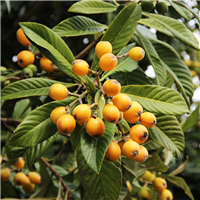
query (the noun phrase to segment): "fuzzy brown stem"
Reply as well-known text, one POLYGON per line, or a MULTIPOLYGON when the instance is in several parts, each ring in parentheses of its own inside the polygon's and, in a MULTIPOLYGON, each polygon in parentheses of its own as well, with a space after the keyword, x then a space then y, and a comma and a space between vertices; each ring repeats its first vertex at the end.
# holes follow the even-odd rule
POLYGON ((129 56, 128 55, 128 53, 124 54, 120 56, 117 56, 117 59, 121 59, 121 58, 129 56))
POLYGON ((2 123, 3 122, 10 123, 14 124, 12 123, 17 123, 17 124, 21 123, 21 120, 14 119, 10 118, 1 118, 2 123))

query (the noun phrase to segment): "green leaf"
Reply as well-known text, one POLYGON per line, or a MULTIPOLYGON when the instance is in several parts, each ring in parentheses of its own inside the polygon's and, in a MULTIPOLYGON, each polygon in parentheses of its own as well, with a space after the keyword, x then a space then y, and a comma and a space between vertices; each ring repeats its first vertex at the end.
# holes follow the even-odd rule
MULTIPOLYGON (((127 73, 131 72, 136 69, 137 69, 138 65, 138 63, 127 56, 128 57, 126 57, 119 59, 118 58, 118 63, 116 67, 113 70, 106 72, 103 73, 101 80, 102 81, 107 77, 115 74, 122 73, 127 73)), ((121 50, 118 54, 117 56, 120 56, 125 54, 128 53, 129 50, 135 46, 135 43, 131 43, 133 44, 128 45, 121 50)))
POLYGON ((183 178, 169 175, 166 175, 162 174, 161 176, 169 181, 173 183, 179 187, 181 187, 191 200, 194 200, 194 198, 190 190, 190 189, 187 184, 183 178))
POLYGON ((14 82, 10 84, 6 87, 2 89, 1 94, 2 101, 3 100, 7 100, 25 97, 36 96, 44 96, 48 95, 49 89, 51 85, 55 83, 59 83, 63 84, 67 87, 71 87, 76 85, 77 84, 69 83, 65 83, 49 79, 45 78, 29 78, 31 79, 26 79, 14 82))
POLYGON ((115 131, 115 124, 107 123, 109 122, 104 122, 105 124, 105 131, 101 137, 97 138, 89 136, 85 130, 82 132, 81 137, 81 142, 80 147, 81 145, 81 150, 86 161, 90 168, 94 170, 97 174, 100 172, 103 160, 104 160, 105 153, 111 142, 113 138, 115 131))
MULTIPOLYGON (((115 55, 117 55, 121 50, 121 49, 125 47, 131 38, 135 30, 137 25, 137 21, 141 18, 142 15, 141 6, 137 6, 137 8, 135 3, 131 3, 123 9, 112 22, 108 28, 106 32, 102 38, 101 41, 109 41, 112 45, 113 51, 111 52, 115 55)), ((91 69, 96 70, 98 70, 99 66, 99 64, 98 66, 99 60, 95 54, 91 69)))
POLYGON ((158 85, 163 86, 165 84, 166 80, 166 70, 161 61, 160 58, 155 49, 151 43, 148 39, 147 37, 143 36, 141 32, 137 29, 136 31, 137 37, 138 39, 145 51, 145 53, 154 69, 156 76, 156 80, 158 85))
POLYGON ((157 14, 148 13, 144 12, 143 14, 148 17, 152 18, 153 19, 161 24, 171 32, 174 36, 175 37, 184 43, 198 50, 199 50, 199 43, 198 41, 190 30, 186 28, 186 26, 181 22, 170 17, 165 16, 157 14))
POLYGON ((117 6, 103 1, 101 0, 84 0, 77 2, 72 5, 68 10, 70 12, 80 13, 87 14, 91 14, 106 13, 115 11, 117 8, 117 6))
POLYGON ((102 24, 91 19, 87 17, 83 16, 75 16, 70 18, 69 18, 61 22, 56 26, 53 29, 53 31, 62 37, 78 36, 85 35, 91 35, 102 31, 107 28, 107 25, 102 24))
POLYGON ((120 193, 121 187, 121 172, 119 168, 113 163, 112 162, 104 161, 101 169, 99 173, 100 174, 96 174, 87 164, 81 151, 81 150, 80 146, 77 150, 77 162, 80 175, 80 178, 83 186, 85 190, 92 199, 111 199, 115 200, 118 199, 120 193))
POLYGON ((122 86, 121 91, 121 93, 125 93, 126 94, 134 101, 136 101, 141 104, 144 109, 150 112, 155 113, 165 114, 176 115, 180 115, 186 113, 190 112, 189 111, 185 102, 181 95, 176 91, 173 89, 168 88, 155 85, 130 85, 126 86, 122 86))
POLYGON ((149 139, 144 145, 147 149, 147 150, 151 151, 149 150, 156 150, 160 148, 162 146, 157 143, 149 139))
POLYGON ((191 128, 198 122, 199 116, 199 112, 200 106, 197 106, 195 110, 192 112, 190 116, 185 119, 187 120, 185 120, 181 123, 181 127, 183 131, 184 132, 191 128))
POLYGON ((94 96, 95 94, 98 90, 95 85, 93 81, 86 75, 87 76, 83 76, 84 82, 85 80, 85 85, 88 92, 91 96, 94 96))
POLYGON ((102 119, 103 119, 103 109, 105 105, 105 100, 103 96, 100 92, 99 90, 98 90, 95 95, 95 103, 99 104, 98 105, 97 116, 102 119), (98 96, 101 94, 101 97, 98 96), (100 97, 100 102, 99 100, 100 97))
POLYGON ((71 64, 75 59, 71 51, 67 45, 62 38, 49 28, 41 24, 36 23, 32 22, 21 22, 19 23, 24 32, 32 44, 38 48, 40 52, 54 63, 58 68, 69 76, 77 81, 82 83, 82 77, 75 75, 72 70, 71 64))
POLYGON ((76 98, 67 98, 64 100, 51 102, 37 108, 30 112, 30 113, 20 124, 17 128, 16 128, 14 136, 13 134, 6 145, 9 146, 19 147, 23 147, 23 148, 36 146, 37 144, 42 142, 46 140, 56 133, 57 129, 56 125, 51 122, 50 118, 50 114, 54 108, 58 107, 59 106, 66 106, 72 102, 76 98))
POLYGON ((26 155, 28 167, 30 170, 32 167, 40 158, 52 144, 55 140, 59 132, 57 132, 57 133, 53 135, 49 138, 46 140, 42 142, 37 144, 37 145, 33 147, 29 147, 27 151, 26 150, 26 155))
POLYGON ((181 154, 181 151, 183 151, 185 145, 184 136, 184 135, 178 121, 175 116, 164 115, 162 116, 157 116, 157 122, 156 126, 155 126, 150 129, 149 130, 149 137, 155 142, 166 148, 167 150, 172 151, 172 152, 174 156, 179 158, 181 154))

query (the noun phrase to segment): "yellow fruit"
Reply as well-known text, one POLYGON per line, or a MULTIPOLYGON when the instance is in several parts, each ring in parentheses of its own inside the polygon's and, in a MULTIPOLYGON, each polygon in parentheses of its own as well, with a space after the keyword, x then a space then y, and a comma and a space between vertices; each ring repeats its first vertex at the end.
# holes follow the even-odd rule
POLYGON ((95 48, 95 52, 98 58, 100 59, 104 54, 108 53, 112 53, 112 46, 110 42, 106 41, 102 41, 98 42, 95 48))
POLYGON ((147 182, 152 183, 153 181, 156 177, 157 176, 149 171, 146 171, 142 176, 143 181, 147 182))
POLYGON ((200 62, 197 60, 196 60, 192 62, 192 66, 195 68, 200 68, 200 62))
POLYGON ((186 59, 183 60, 186 65, 186 66, 190 67, 192 63, 191 60, 184 60, 186 59))
POLYGON ((197 76, 197 75, 196 71, 192 70, 190 70, 190 72, 192 76, 193 77, 197 76))
POLYGON ((125 143, 123 146, 122 151, 125 156, 130 159, 134 159, 140 152, 140 148, 139 145, 134 141, 130 140, 126 142, 125 143))
POLYGON ((39 174, 36 172, 29 172, 28 176, 31 183, 35 184, 36 185, 40 184, 41 182, 41 178, 40 174, 39 174))
POLYGON ((21 51, 17 56, 17 62, 20 67, 24 68, 30 64, 33 64, 35 60, 34 54, 29 51, 25 50, 21 51))
POLYGON ((160 177, 156 177, 152 183, 152 185, 157 192, 160 192, 167 188, 167 184, 166 180, 160 177))
POLYGON ((49 90, 49 95, 52 99, 57 100, 62 100, 66 98, 69 94, 69 92, 67 88, 67 87, 62 84, 58 83, 56 83, 52 85, 49 90))
POLYGON ((145 55, 145 51, 140 47, 133 47, 133 48, 129 50, 128 55, 131 59, 135 61, 139 61, 143 59, 145 55))
POLYGON ((3 161, 2 155, 0 155, 0 164, 2 163, 2 159, 3 161))
POLYGON ((173 200, 173 196, 170 190, 166 189, 165 188, 162 192, 158 193, 158 200, 173 200))
POLYGON ((117 80, 113 79, 108 79, 110 80, 105 81, 103 85, 103 90, 105 93, 106 94, 109 96, 113 96, 117 95, 120 91, 121 89, 121 85, 117 80))
POLYGON ((17 40, 20 42, 18 43, 20 43, 24 46, 31 45, 31 42, 28 40, 23 31, 21 28, 19 28, 16 33, 17 40))
POLYGON ((110 53, 108 53, 104 54, 100 59, 100 63, 99 61, 100 68, 104 71, 109 71, 115 68, 116 67, 118 62, 116 56, 114 54, 110 53))
POLYGON ((23 186, 23 190, 27 193, 33 192, 35 188, 35 184, 34 184, 29 181, 29 182, 24 184, 23 186))
POLYGON ((72 64, 72 70, 76 75, 83 76, 88 74, 89 72, 89 65, 86 61, 79 59, 75 60, 72 64))
POLYGON ((113 162, 119 159, 119 158, 121 154, 121 150, 119 146, 116 142, 112 141, 105 154, 105 160, 113 162))
POLYGON ((22 172, 19 172, 15 174, 14 179, 15 180, 13 180, 15 185, 23 185, 29 183, 30 179, 29 181, 29 178, 26 176, 27 175, 22 172))
POLYGON ((139 194, 140 200, 152 200, 153 196, 153 194, 150 188, 145 186, 144 186, 140 189, 139 194))
POLYGON ((41 69, 45 71, 51 73, 49 72, 53 72, 56 68, 56 67, 51 60, 50 61, 47 57, 43 57, 41 58, 40 59, 40 65, 41 69))
POLYGON ((55 124, 57 124, 57 119, 58 121, 59 117, 65 114, 67 114, 66 111, 66 107, 62 106, 56 108, 51 112, 50 117, 51 121, 55 124))
POLYGON ((148 152, 146 148, 144 146, 140 145, 139 144, 140 150, 140 151, 138 155, 134 157, 134 160, 141 163, 146 161, 148 158, 148 152))
POLYGON ((149 112, 144 112, 143 114, 142 112, 140 119, 139 120, 140 124, 144 125, 146 128, 150 128, 154 126, 155 126, 156 122, 156 118, 155 115, 149 112))
POLYGON ((21 158, 18 158, 18 160, 14 162, 16 163, 13 164, 15 168, 19 169, 23 169, 23 168, 25 164, 24 158, 23 157, 19 157, 21 158))
POLYGON ((2 169, 1 170, 1 175, 0 173, 1 179, 1 181, 4 182, 8 181, 11 175, 10 169, 8 168, 4 168, 2 169))
POLYGON ((112 123, 114 123, 118 121, 120 116, 120 113, 117 107, 111 103, 107 104, 106 104, 103 109, 103 117, 105 120, 106 121, 112 123))
POLYGON ((125 94, 119 94, 115 96, 112 98, 112 100, 113 104, 120 110, 118 111, 124 112, 128 111, 130 108, 132 104, 132 102, 129 96, 125 94))
POLYGON ((112 123, 117 124, 122 121, 123 117, 123 112, 120 112, 120 114, 119 119, 115 122, 112 123))

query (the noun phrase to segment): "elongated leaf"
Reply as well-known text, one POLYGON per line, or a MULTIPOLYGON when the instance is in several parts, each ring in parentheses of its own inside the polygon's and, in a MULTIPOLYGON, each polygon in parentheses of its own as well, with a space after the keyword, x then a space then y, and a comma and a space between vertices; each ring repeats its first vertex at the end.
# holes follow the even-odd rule
POLYGON ((154 113, 166 114, 175 115, 180 115, 185 113, 189 111, 185 102, 181 95, 176 91, 172 89, 155 85, 129 85, 127 86, 123 86, 121 90, 121 93, 125 93, 126 94, 133 100, 138 102, 142 105, 144 109, 154 113))
POLYGON ((164 116, 157 116, 157 122, 156 126, 149 129, 150 133, 150 138, 155 142, 166 148, 167 150, 172 151, 173 155, 176 157, 180 157, 181 153, 181 151, 183 151, 185 144, 184 139, 184 135, 183 133, 176 117, 167 115, 162 115, 164 116))
POLYGON ((88 132, 84 131, 81 135, 81 150, 86 161, 90 168, 94 170, 97 173, 99 173, 101 169, 102 163, 104 159, 105 153, 111 142, 113 138, 115 131, 115 124, 110 124, 112 123, 105 122, 105 131, 101 137, 97 138, 93 138, 86 133, 88 132))
POLYGON ((137 37, 139 41, 144 49, 147 56, 150 62, 154 69, 156 76, 156 80, 158 85, 163 86, 165 84, 166 80, 166 70, 161 61, 160 58, 155 49, 151 43, 148 39, 148 38, 143 36, 140 32, 139 30, 136 30, 137 37))
POLYGON ((188 197, 192 200, 194 200, 194 198, 190 190, 190 189, 184 179, 180 177, 175 176, 167 175, 162 174, 161 176, 169 181, 173 183, 179 187, 181 187, 184 191, 187 196, 188 194, 188 197))
POLYGON ((53 29, 53 31, 62 37, 67 37, 74 36, 87 35, 94 34, 102 31, 107 28, 107 25, 102 24, 84 16, 76 16, 69 18, 61 22, 56 26, 53 29))
POLYGON ((151 140, 147 140, 149 141, 143 145, 148 149, 146 150, 155 150, 160 148, 162 146, 157 143, 151 140))
MULTIPOLYGON (((142 14, 141 7, 139 6, 137 6, 137 8, 135 3, 131 3, 123 9, 112 22, 108 28, 106 32, 102 38, 101 41, 109 41, 112 45, 113 51, 111 52, 115 55, 116 55, 120 52, 123 47, 125 47, 131 38, 135 30, 137 25, 137 21, 141 18, 142 14)), ((91 68, 91 69, 96 70, 98 70, 99 66, 98 65, 99 60, 95 54, 94 59, 91 68)))
POLYGON ((29 147, 26 153, 27 163, 30 170, 32 166, 33 166, 35 162, 37 162, 44 153, 52 144, 55 140, 59 132, 57 132, 57 133, 51 136, 51 137, 44 141, 40 143, 33 147, 29 147))
POLYGON ((97 91, 97 93, 95 95, 95 104, 96 102, 99 106, 98 105, 97 116, 102 119, 103 119, 103 109, 105 105, 105 100, 102 94, 99 92, 101 91, 97 91), (99 96, 101 94, 101 97, 99 96))
POLYGON ((72 5, 68 10, 70 12, 81 13, 86 14, 90 14, 105 13, 112 12, 116 10, 117 8, 117 6, 100 0, 84 0, 77 2, 72 5))
MULTIPOLYGON (((116 67, 113 70, 106 72, 103 73, 101 80, 102 81, 107 77, 115 74, 122 73, 128 73, 136 69, 138 66, 137 62, 132 60, 132 59, 128 57, 123 57, 125 58, 118 59, 118 63, 116 67)), ((124 54, 128 53, 129 50, 135 46, 135 43, 128 45, 121 50, 118 55, 119 56, 123 55, 124 54)))
POLYGON ((199 43, 191 31, 185 27, 185 25, 177 20, 173 19, 173 18, 157 14, 152 14, 144 12, 143 14, 146 16, 151 18, 158 22, 167 28, 174 36, 175 37, 184 43, 198 50, 199 50, 199 43))
POLYGON ((74 74, 72 70, 71 64, 75 59, 71 51, 67 45, 62 39, 60 36, 59 36, 53 31, 47 27, 43 25, 37 23, 31 22, 21 22, 20 25, 26 35, 33 45, 37 47, 40 50, 42 54, 52 61, 58 68, 69 76, 77 81, 82 82, 82 78, 74 74))
POLYGON ((119 168, 113 163, 112 162, 104 161, 100 172, 97 174, 88 166, 81 151, 81 150, 80 146, 77 150, 77 162, 80 175, 80 178, 83 186, 85 190, 92 200, 93 199, 107 199, 114 200, 118 199, 120 193, 121 187, 121 172, 119 168))
POLYGON ((2 101, 3 100, 7 100, 25 97, 36 96, 43 96, 48 95, 49 89, 52 84, 56 83, 60 83, 66 86, 67 87, 71 87, 76 85, 77 84, 69 83, 65 83, 49 79, 45 78, 29 78, 31 79, 26 79, 14 82, 10 84, 6 87, 2 89, 1 94, 2 101))

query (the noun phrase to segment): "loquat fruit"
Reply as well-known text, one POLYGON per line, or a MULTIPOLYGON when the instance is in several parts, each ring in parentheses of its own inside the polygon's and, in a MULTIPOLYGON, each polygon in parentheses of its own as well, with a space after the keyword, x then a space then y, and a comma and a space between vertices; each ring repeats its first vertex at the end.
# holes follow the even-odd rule
POLYGON ((130 140, 126 142, 125 143, 123 146, 122 151, 125 156, 130 159, 135 159, 135 158, 140 152, 140 148, 138 144, 139 143, 137 143, 134 141, 130 140))
POLYGON ((141 4, 142 9, 143 11, 150 12, 154 7, 154 2, 151 0, 143 0, 141 4))
POLYGON ((55 124, 57 124, 57 119, 58 121, 59 117, 65 114, 66 114, 66 107, 62 106, 56 108, 51 112, 50 116, 50 120, 55 124))
POLYGON ((26 67, 25 69, 24 67, 23 71, 22 69, 23 75, 25 78, 32 77, 33 77, 33 73, 31 69, 26 67))
POLYGON ((112 123, 117 124, 122 121, 123 117, 123 112, 120 112, 120 114, 119 119, 115 122, 112 123))
POLYGON ((25 164, 25 161, 23 157, 19 157, 18 160, 13 163, 13 166, 18 169, 23 169, 25 164))
POLYGON ((4 76, 0 76, 1 78, 1 84, 2 84, 6 81, 6 77, 4 76))
POLYGON ((114 105, 111 103, 109 103, 105 105, 103 109, 103 117, 105 120, 106 121, 112 123, 114 123, 118 121, 120 117, 120 112, 118 108, 114 105))
POLYGON ((98 137, 102 136, 105 130, 105 125, 101 118, 97 117, 96 118, 92 117, 87 121, 86 126, 86 131, 88 134, 89 135, 92 137, 98 137))
POLYGON ((103 91, 104 91, 106 95, 110 96, 114 96, 118 94, 119 93, 121 89, 121 85, 117 80, 113 79, 108 79, 110 80, 105 81, 103 85, 103 91))
POLYGON ((141 115, 143 111, 143 108, 142 107, 138 102, 132 101, 132 105, 131 105, 130 109, 124 112, 124 118, 127 122, 131 123, 135 123, 139 120, 141 115))
POLYGON ((81 104, 77 106, 76 106, 72 113, 76 121, 81 124, 86 122, 90 119, 91 115, 91 109, 90 105, 86 104, 81 104))
POLYGON ((140 200, 152 200, 153 196, 152 190, 148 187, 146 186, 145 186, 141 187, 141 188, 138 194, 139 194, 140 200))
POLYGON ((57 100, 62 100, 66 98, 67 96, 68 98, 69 92, 66 86, 62 84, 58 83, 56 83, 52 85, 49 90, 49 95, 52 99, 57 100))
POLYGON ((118 62, 116 56, 114 54, 110 53, 107 53, 105 54, 101 57, 99 62, 100 68, 104 71, 110 71, 116 67, 118 62))
POLYGON ((167 188, 167 184, 166 180, 160 177, 157 177, 153 180, 152 185, 157 192, 160 192, 167 188))
POLYGON ((138 155, 134 157, 134 160, 141 163, 146 161, 148 158, 148 152, 146 148, 144 146, 140 145, 139 144, 140 150, 140 151, 138 155))
POLYGON ((156 123, 156 119, 155 115, 150 112, 144 112, 143 114, 142 112, 140 119, 139 120, 140 124, 144 125, 146 128, 150 128, 154 126, 156 123))
POLYGON ((112 46, 110 42, 106 41, 102 41, 98 42, 95 48, 95 52, 98 58, 100 59, 104 54, 108 53, 112 53, 112 46))
POLYGON ((118 111, 124 112, 130 109, 130 108, 132 104, 132 102, 129 96, 125 94, 121 94, 123 93, 119 94, 113 97, 112 100, 113 104, 120 110, 118 111))
MULTIPOLYGON (((119 142, 119 144, 121 151, 121 155, 124 155, 125 156, 123 152, 123 147, 125 143, 125 141, 123 140, 119 142)), ((128 137, 126 137, 127 142, 128 141, 132 141, 132 139, 128 137)))
POLYGON ((27 38, 22 29, 23 28, 19 28, 16 33, 17 40, 20 42, 18 43, 20 43, 24 46, 32 45, 31 44, 31 43, 27 38))
POLYGON ((112 141, 107 150, 105 154, 105 160, 113 162, 119 159, 119 158, 121 154, 121 150, 118 144, 114 141, 112 141))
POLYGON ((173 196, 170 190, 166 189, 165 188, 162 192, 158 193, 158 200, 173 200, 173 196))
POLYGON ((73 132, 76 126, 76 122, 73 116, 69 114, 63 114, 65 115, 61 115, 57 121, 57 128, 60 133, 64 135, 67 135, 73 132))
POLYGON ((39 174, 36 172, 29 172, 28 176, 31 183, 35 184, 36 185, 40 184, 41 182, 41 178, 40 174, 39 174))
POLYGON ((35 60, 34 54, 29 51, 25 50, 21 51, 17 56, 17 62, 20 67, 24 68, 28 66, 29 64, 33 64, 35 60))
POLYGON ((10 169, 8 168, 5 168, 1 169, 0 175, 1 177, 1 181, 4 182, 8 181, 11 175, 10 169))
POLYGON ((27 193, 33 192, 35 188, 35 184, 34 184, 29 181, 29 182, 24 184, 22 188, 23 188, 23 190, 27 193))
POLYGON ((72 64, 72 70, 76 75, 83 76, 88 74, 89 72, 89 65, 86 61, 79 59, 75 60, 72 64))
POLYGON ((13 180, 15 185, 19 185, 17 186, 22 185, 23 185, 27 183, 29 183, 30 180, 29 179, 26 175, 26 174, 22 172, 17 172, 19 173, 16 173, 13 180))
POLYGON ((0 164, 2 163, 2 159, 3 161, 2 155, 0 155, 0 164))
POLYGON ((51 73, 49 72, 53 72, 56 68, 56 65, 52 64, 54 63, 46 57, 42 57, 41 59, 40 57, 40 65, 41 69, 45 71, 51 73))
POLYGON ((166 14, 164 13, 168 12, 168 5, 166 3, 162 2, 157 2, 156 5, 156 9, 159 14, 166 14))
POLYGON ((143 181, 147 182, 152 183, 153 181, 156 177, 157 176, 149 171, 147 171, 141 176, 143 180, 143 181))
POLYGON ((140 124, 135 124, 137 125, 132 126, 130 130, 130 136, 132 140, 140 144, 145 142, 148 138, 149 134, 147 128, 144 126, 140 124))
POLYGON ((37 71, 37 67, 33 64, 28 65, 26 68, 28 68, 32 70, 34 76, 35 74, 36 76, 37 71))
POLYGON ((128 55, 131 59, 135 61, 139 61, 143 59, 145 55, 145 52, 143 48, 139 47, 133 47, 133 48, 129 50, 128 55))

